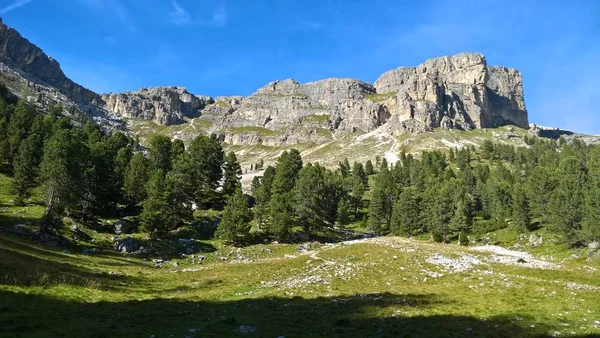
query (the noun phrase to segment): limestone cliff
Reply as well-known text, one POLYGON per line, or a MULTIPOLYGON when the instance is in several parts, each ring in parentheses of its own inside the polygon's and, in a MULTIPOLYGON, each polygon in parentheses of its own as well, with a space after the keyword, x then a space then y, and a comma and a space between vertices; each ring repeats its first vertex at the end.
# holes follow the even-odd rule
POLYGON ((180 124, 198 118, 205 121, 201 125, 210 126, 210 130, 194 130, 198 132, 222 132, 224 139, 236 144, 247 141, 286 145, 304 142, 318 142, 346 132, 369 132, 379 128, 390 133, 409 133, 439 128, 467 130, 512 125, 528 129, 528 120, 524 100, 521 75, 516 69, 488 66, 483 54, 467 53, 430 59, 415 67, 402 67, 386 72, 373 84, 354 79, 334 78, 302 84, 291 79, 271 82, 247 97, 238 96, 214 98, 192 94, 182 87, 157 87, 122 93, 99 95, 75 83, 65 76, 57 61, 48 56, 39 48, 0 21, 0 80, 14 92, 41 108, 61 102, 65 106, 75 107, 103 123, 119 123, 113 117, 150 120, 162 125, 180 124))

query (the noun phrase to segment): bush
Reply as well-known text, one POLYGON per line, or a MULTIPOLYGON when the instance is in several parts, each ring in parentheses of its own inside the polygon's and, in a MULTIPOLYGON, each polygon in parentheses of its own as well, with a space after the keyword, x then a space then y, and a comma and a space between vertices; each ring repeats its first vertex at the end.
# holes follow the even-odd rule
POLYGON ((496 231, 507 227, 506 223, 499 220, 493 219, 487 220, 480 218, 475 218, 473 224, 472 233, 478 235, 482 235, 487 233, 496 231))

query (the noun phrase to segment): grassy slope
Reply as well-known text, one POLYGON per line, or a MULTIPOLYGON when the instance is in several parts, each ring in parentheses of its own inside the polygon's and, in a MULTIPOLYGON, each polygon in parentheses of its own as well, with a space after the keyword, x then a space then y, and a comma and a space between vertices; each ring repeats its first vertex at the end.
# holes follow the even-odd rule
MULTIPOLYGON (((239 249, 227 246, 216 240, 197 240, 194 244, 195 258, 177 256, 185 248, 175 245, 163 247, 159 254, 144 258, 116 253, 111 249, 110 234, 90 232, 94 240, 69 247, 70 253, 64 253, 61 248, 38 246, 28 238, 0 231, 0 337, 7 337, 169 337, 210 337, 237 336, 241 325, 249 325, 257 331, 247 336, 265 337, 346 336, 441 336, 512 337, 560 334, 600 334, 597 307, 600 290, 600 282, 597 278, 599 261, 586 261, 586 250, 570 250, 553 243, 554 238, 540 229, 539 234, 546 238, 544 246, 530 250, 539 258, 561 265, 557 270, 544 270, 490 262, 491 255, 452 245, 433 244, 426 241, 391 238, 372 239, 353 244, 313 244, 308 252, 298 252, 295 244, 262 244, 239 249), (440 256, 461 260, 474 257, 484 262, 462 272, 429 263, 426 259, 440 256), (167 258, 170 262, 157 269, 150 258, 167 258), (79 254, 83 248, 89 249, 89 255, 79 254), (196 258, 201 255, 206 258, 200 265, 196 258)), ((511 245, 517 242, 517 232, 506 229, 485 236, 493 243, 511 245)), ((4 208, 0 216, 0 227, 9 228, 14 219, 9 201, 11 196, 5 193, 0 198, 4 208)), ((22 213, 23 219, 39 218, 40 207, 31 207, 22 213)), ((10 179, 0 175, 3 191, 10 179)), ((180 238, 191 234, 179 233, 180 238)))
MULTIPOLYGON (((360 132, 337 135, 329 142, 320 144, 314 143, 300 144, 293 146, 301 151, 306 162, 319 162, 327 166, 336 166, 339 161, 345 157, 353 161, 365 162, 373 159, 377 156, 384 157, 386 153, 398 154, 401 150, 409 153, 418 154, 425 150, 446 149, 472 145, 477 146, 485 140, 492 140, 522 146, 524 145, 522 137, 529 133, 525 130, 514 127, 500 127, 502 128, 467 131, 437 129, 432 132, 426 132, 415 134, 409 134, 391 135, 377 132, 366 134, 360 132)), ((159 126, 150 121, 134 120, 129 120, 129 128, 134 134, 139 135, 143 143, 148 136, 154 133, 161 133, 186 140, 190 140, 200 133, 214 132, 209 121, 197 118, 186 124, 171 126, 159 126)), ((233 151, 241 153, 239 157, 243 168, 247 168, 259 158, 264 159, 266 165, 274 164, 281 151, 292 148, 292 146, 278 147, 271 147, 260 145, 235 146, 224 144, 225 151, 233 151)), ((226 131, 241 134, 258 134, 264 136, 280 135, 281 131, 274 131, 264 128, 241 127, 243 128, 231 128, 226 131)), ((326 121, 326 116, 312 115, 305 118, 321 122, 326 121)), ((319 135, 330 134, 326 129, 319 129, 319 135)))

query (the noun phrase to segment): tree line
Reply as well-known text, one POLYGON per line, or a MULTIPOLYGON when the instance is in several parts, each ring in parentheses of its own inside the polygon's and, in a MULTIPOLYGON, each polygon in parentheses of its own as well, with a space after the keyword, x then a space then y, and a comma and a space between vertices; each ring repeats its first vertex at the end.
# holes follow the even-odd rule
MULTIPOLYGON (((186 146, 183 142, 160 135, 150 136, 145 149, 137 141, 119 131, 108 133, 83 116, 77 121, 63 116, 63 107, 53 105, 46 114, 38 114, 33 107, 11 95, 4 87, 0 87, 0 156, 5 172, 13 176, 12 189, 18 203, 26 202, 35 189, 41 189, 45 198, 46 211, 41 222, 42 230, 60 226, 61 216, 68 215, 84 219, 111 216, 122 210, 138 215, 142 226, 152 237, 159 238, 182 223, 192 221, 193 209, 224 209, 216 235, 230 242, 241 243, 247 239, 253 228, 278 240, 285 240, 298 231, 314 235, 335 226, 344 226, 354 223, 381 234, 416 236, 428 233, 435 241, 446 242, 454 240, 465 242, 469 233, 484 233, 512 225, 524 232, 544 226, 561 235, 568 244, 577 245, 600 239, 600 146, 588 146, 576 139, 569 142, 525 137, 526 148, 486 141, 479 147, 424 152, 418 157, 401 152, 398 163, 390 164, 384 159, 351 164, 344 158, 333 171, 316 163, 305 163, 296 149, 283 152, 274 165, 265 168, 262 176, 254 178, 248 194, 242 192, 240 181, 242 171, 234 152, 225 154, 216 135, 199 135, 186 146)), ((265 162, 261 159, 252 168, 262 168, 265 162)))
POLYGON ((35 189, 41 189, 46 202, 46 210, 40 223, 42 230, 51 230, 60 226, 62 216, 67 215, 83 219, 93 219, 98 217, 115 216, 118 210, 123 209, 140 215, 141 225, 154 237, 160 237, 177 225, 191 218, 193 208, 221 208, 225 198, 241 190, 241 168, 234 153, 224 154, 220 143, 215 136, 198 135, 186 148, 182 140, 173 140, 163 135, 155 135, 149 139, 147 148, 142 148, 137 141, 121 132, 105 132, 82 114, 77 114, 79 121, 64 116, 61 105, 51 106, 47 114, 40 114, 30 105, 14 96, 4 87, 0 85, 0 162, 5 172, 13 176, 11 190, 16 196, 15 202, 22 205, 31 197, 35 189))

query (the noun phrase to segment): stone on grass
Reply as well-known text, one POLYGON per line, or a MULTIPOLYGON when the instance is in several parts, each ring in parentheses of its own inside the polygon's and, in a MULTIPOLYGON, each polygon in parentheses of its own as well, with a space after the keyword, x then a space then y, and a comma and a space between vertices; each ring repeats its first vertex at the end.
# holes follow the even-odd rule
POLYGON ((116 240, 115 245, 115 250, 125 253, 131 253, 137 251, 139 248, 139 242, 135 239, 131 237, 128 237, 123 240, 116 240))

